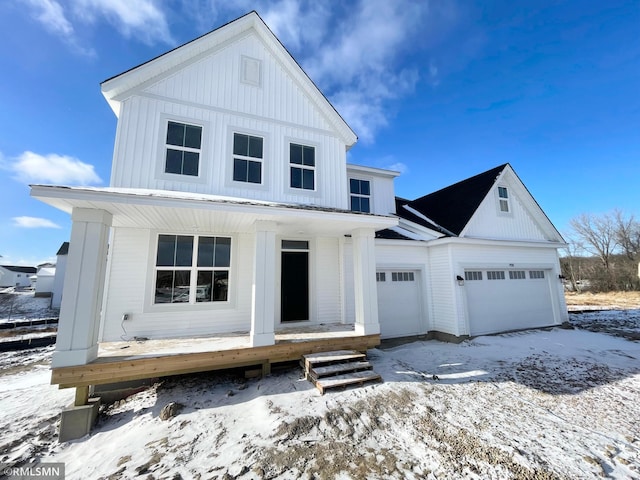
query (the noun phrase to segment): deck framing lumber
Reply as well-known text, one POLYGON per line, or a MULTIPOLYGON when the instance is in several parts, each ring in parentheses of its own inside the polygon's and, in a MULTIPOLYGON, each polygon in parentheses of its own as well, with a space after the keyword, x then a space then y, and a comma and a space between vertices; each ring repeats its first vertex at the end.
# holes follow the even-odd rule
POLYGON ((274 345, 259 347, 248 347, 206 352, 141 356, 101 357, 86 365, 53 368, 51 384, 57 384, 61 388, 67 388, 114 383, 125 381, 232 368, 258 365, 262 367, 264 372, 269 372, 269 364, 298 360, 304 355, 332 350, 342 350, 349 349, 363 352, 380 344, 380 335, 367 335, 297 341, 280 341, 274 345))

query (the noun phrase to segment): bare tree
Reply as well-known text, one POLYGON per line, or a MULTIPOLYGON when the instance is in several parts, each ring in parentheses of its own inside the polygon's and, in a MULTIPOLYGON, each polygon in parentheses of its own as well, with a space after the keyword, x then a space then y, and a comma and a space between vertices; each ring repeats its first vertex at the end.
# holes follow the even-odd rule
POLYGON ((616 229, 617 241, 621 248, 623 253, 632 261, 637 261, 640 254, 640 223, 635 218, 633 214, 627 218, 625 216, 621 211, 617 210, 614 212, 616 224, 616 229))
POLYGON ((570 224, 583 247, 586 251, 600 259, 605 270, 609 273, 611 258, 619 246, 616 226, 616 220, 614 214, 605 214, 598 216, 590 214, 581 214, 580 216, 571 220, 570 224))

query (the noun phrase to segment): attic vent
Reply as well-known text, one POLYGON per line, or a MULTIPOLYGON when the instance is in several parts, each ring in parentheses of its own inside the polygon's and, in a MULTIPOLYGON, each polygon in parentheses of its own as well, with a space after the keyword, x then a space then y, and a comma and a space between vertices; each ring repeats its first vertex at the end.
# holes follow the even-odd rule
POLYGON ((241 68, 240 77, 242 82, 250 85, 257 86, 261 86, 261 67, 262 63, 260 60, 244 56, 241 56, 241 68))

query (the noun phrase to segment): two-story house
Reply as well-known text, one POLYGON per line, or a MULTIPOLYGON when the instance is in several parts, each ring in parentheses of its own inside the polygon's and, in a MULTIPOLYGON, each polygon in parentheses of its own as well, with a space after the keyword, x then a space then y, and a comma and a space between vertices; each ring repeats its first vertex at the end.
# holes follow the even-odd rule
POLYGON ((354 325, 351 335, 393 337, 429 334, 453 339, 487 333, 559 324, 566 319, 557 250, 565 242, 508 164, 504 165, 413 201, 395 197, 393 181, 398 172, 347 164, 346 153, 358 140, 353 131, 254 11, 222 27, 102 83, 102 92, 118 119, 110 186, 101 188, 32 185, 32 196, 71 214, 73 220, 57 346, 52 365, 56 368, 87 364, 97 359, 99 343, 139 337, 158 339, 211 336, 233 332, 247 332, 250 349, 275 345, 278 331, 291 326, 354 325))

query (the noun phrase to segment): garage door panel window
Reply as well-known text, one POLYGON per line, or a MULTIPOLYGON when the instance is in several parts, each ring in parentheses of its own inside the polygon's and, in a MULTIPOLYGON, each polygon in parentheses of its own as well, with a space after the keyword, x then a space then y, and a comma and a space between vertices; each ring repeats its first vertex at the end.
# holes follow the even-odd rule
POLYGON ((512 280, 519 280, 526 279, 525 271, 509 271, 509 278, 512 280))
POLYGON ((376 281, 379 282, 385 282, 386 280, 386 273, 384 272, 377 272, 376 275, 376 281))
POLYGON ((487 279, 490 280, 505 280, 505 272, 503 271, 487 271, 487 279))
POLYGON ((395 282, 405 281, 409 281, 413 282, 415 280, 414 277, 414 273, 412 272, 392 272, 392 281, 395 282))
POLYGON ((540 270, 537 270, 533 271, 529 271, 529 278, 532 279, 544 279, 545 277, 544 271, 540 270))
POLYGON ((482 271, 465 271, 465 280, 470 281, 482 280, 483 278, 482 271))

